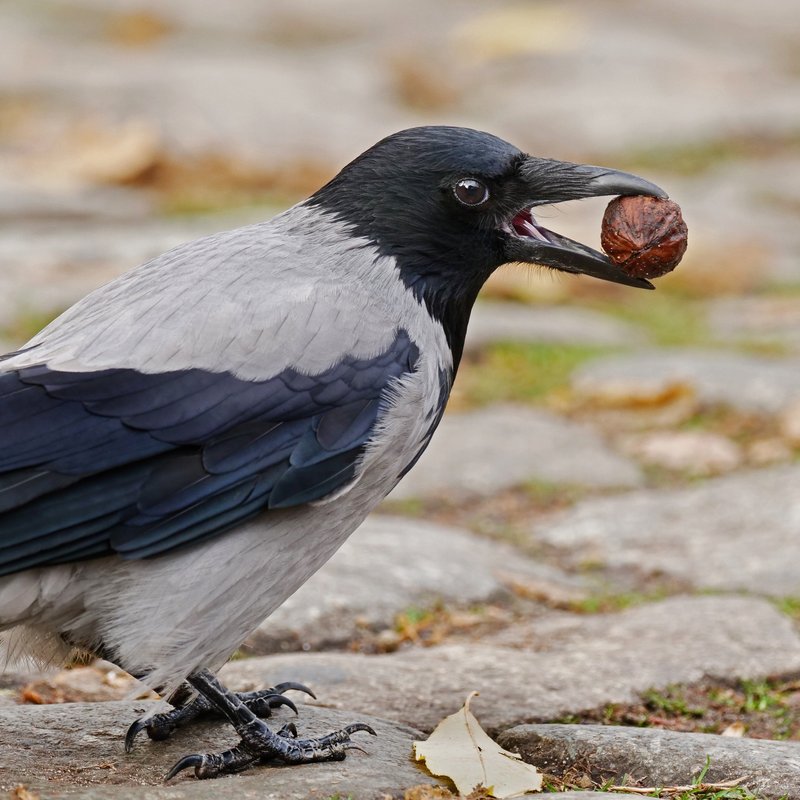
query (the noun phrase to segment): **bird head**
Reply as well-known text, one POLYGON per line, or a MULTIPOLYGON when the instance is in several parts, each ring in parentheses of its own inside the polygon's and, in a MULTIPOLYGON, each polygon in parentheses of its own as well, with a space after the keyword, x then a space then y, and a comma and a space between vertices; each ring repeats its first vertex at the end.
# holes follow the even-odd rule
POLYGON ((394 257, 401 279, 426 303, 431 313, 446 325, 465 328, 469 312, 481 286, 496 268, 510 262, 530 263, 567 273, 582 274, 632 287, 653 288, 647 280, 626 274, 602 253, 541 226, 533 213, 538 206, 603 195, 649 195, 664 198, 667 194, 657 186, 637 176, 612 169, 533 157, 492 134, 459 127, 432 126, 408 129, 385 138, 358 157, 306 202, 350 225, 351 232, 372 242, 380 253, 394 257))

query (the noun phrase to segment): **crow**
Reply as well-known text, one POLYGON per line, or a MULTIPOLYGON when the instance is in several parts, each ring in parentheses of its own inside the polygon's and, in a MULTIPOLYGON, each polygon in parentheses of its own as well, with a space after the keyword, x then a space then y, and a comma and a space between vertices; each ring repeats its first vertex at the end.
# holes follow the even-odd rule
POLYGON ((0 625, 10 652, 52 661, 79 650, 109 660, 171 699, 173 709, 132 723, 125 741, 128 750, 141 730, 158 740, 206 712, 224 715, 241 740, 224 754, 190 754, 175 764, 167 778, 190 766, 200 778, 236 772, 262 760, 295 764, 344 758, 355 731, 374 732, 356 722, 321 738, 302 739, 291 724, 275 732, 263 720, 276 705, 293 705, 283 692, 307 687, 289 682, 258 692, 235 694, 214 676, 247 635, 322 566, 421 456, 442 417, 461 357, 471 309, 484 282, 503 263, 524 262, 640 288, 653 288, 647 280, 627 275, 600 253, 541 226, 532 212, 539 205, 603 195, 667 195, 643 178, 610 169, 532 157, 496 136, 463 127, 430 126, 400 131, 368 149, 313 195, 267 222, 219 233, 177 247, 91 292, 19 349, 0 358, 0 625))

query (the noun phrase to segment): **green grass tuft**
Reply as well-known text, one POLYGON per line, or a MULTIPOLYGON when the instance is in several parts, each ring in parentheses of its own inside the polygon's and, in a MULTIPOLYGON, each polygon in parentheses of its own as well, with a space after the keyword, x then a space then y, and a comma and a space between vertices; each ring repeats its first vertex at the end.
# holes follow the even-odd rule
POLYGON ((614 348, 577 345, 569 345, 546 343, 502 343, 488 348, 477 361, 464 364, 459 375, 458 383, 460 399, 468 405, 485 405, 502 402, 539 403, 557 390, 567 387, 572 372, 580 365, 594 358, 615 352, 614 348))

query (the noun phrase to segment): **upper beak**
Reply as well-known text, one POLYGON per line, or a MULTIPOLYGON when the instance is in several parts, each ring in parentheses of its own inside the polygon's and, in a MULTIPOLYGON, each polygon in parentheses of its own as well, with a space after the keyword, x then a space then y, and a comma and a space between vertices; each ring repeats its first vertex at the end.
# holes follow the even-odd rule
POLYGON ((606 168, 528 157, 519 168, 525 195, 521 203, 522 208, 508 224, 506 231, 505 253, 507 260, 535 263, 572 273, 581 273, 605 280, 635 287, 653 289, 653 285, 646 279, 630 276, 601 253, 587 246, 542 227, 531 214, 531 209, 535 206, 597 196, 618 195, 647 195, 665 199, 669 196, 658 186, 635 175, 606 168))

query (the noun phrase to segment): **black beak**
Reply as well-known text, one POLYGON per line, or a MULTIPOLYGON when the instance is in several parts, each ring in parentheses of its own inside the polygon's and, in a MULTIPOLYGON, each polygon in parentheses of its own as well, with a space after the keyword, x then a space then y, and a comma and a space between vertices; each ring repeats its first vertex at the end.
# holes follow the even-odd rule
POLYGON ((535 206, 591 197, 613 195, 647 195, 665 199, 668 195, 658 186, 638 176, 606 168, 528 157, 519 166, 519 210, 502 225, 506 235, 504 249, 508 261, 535 263, 570 273, 585 274, 604 280, 635 287, 653 289, 653 285, 645 279, 630 276, 601 253, 585 245, 562 236, 539 225, 531 212, 535 206))

